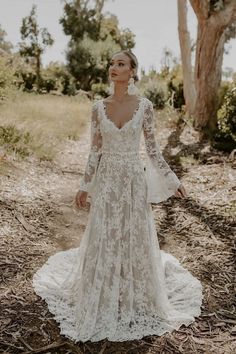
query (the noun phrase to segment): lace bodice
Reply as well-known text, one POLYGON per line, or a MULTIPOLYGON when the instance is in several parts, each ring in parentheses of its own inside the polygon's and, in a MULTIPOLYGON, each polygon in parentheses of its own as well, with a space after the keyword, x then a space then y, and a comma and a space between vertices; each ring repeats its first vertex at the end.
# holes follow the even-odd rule
POLYGON ((80 185, 80 190, 92 192, 93 183, 99 163, 102 154, 109 154, 111 158, 116 159, 118 155, 125 160, 130 156, 139 154, 139 149, 142 131, 143 131, 147 156, 146 174, 146 178, 148 190, 148 201, 156 203, 166 199, 175 193, 180 184, 180 182, 163 157, 155 137, 154 118, 154 114, 153 105, 151 101, 143 97, 139 97, 139 104, 131 119, 124 124, 121 128, 117 127, 114 122, 107 117, 103 100, 99 100, 94 103, 92 107, 91 124, 91 138, 90 151, 87 162, 84 175, 80 185))

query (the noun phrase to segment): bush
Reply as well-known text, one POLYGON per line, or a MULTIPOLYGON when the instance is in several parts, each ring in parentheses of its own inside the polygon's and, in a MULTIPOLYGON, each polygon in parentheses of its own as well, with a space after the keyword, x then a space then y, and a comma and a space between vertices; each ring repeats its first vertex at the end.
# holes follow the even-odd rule
POLYGON ((144 93, 146 97, 152 101, 153 103, 154 108, 159 109, 163 109, 165 105, 166 100, 166 96, 163 87, 160 85, 156 83, 155 85, 151 85, 146 89, 144 93))
POLYGON ((218 103, 217 110, 219 110, 223 105, 225 101, 225 97, 232 84, 231 82, 227 81, 222 81, 218 92, 218 103))
POLYGON ((7 58, 3 57, 0 56, 0 99, 4 98, 10 94, 10 93, 14 88, 14 71, 10 66, 7 58))
POLYGON ((180 65, 175 65, 171 70, 168 68, 163 68, 159 74, 154 70, 150 71, 148 75, 143 75, 139 85, 143 94, 152 101, 155 108, 159 109, 163 109, 165 106, 167 104, 176 109, 180 110, 185 103, 183 89, 183 85, 182 70, 180 65))
POLYGON ((28 156, 29 154, 29 150, 28 146, 31 140, 30 134, 27 132, 23 132, 18 129, 14 126, 13 125, 9 125, 7 126, 0 126, 0 146, 3 146, 7 152, 13 152, 18 154, 22 157, 28 156))
POLYGON ((182 69, 180 65, 176 65, 166 76, 168 92, 169 101, 173 108, 180 110, 182 109, 182 107, 185 103, 183 87, 183 84, 182 69))
POLYGON ((68 71, 65 65, 58 62, 51 62, 46 68, 42 70, 41 75, 41 89, 46 91, 47 92, 53 91, 57 91, 63 94, 68 95, 75 95, 76 93, 76 84, 75 80, 72 76, 68 71))
POLYGON ((215 136, 215 147, 225 151, 230 151, 236 148, 236 87, 235 83, 230 86, 225 95, 223 104, 219 110, 217 115, 218 121, 218 130, 215 136))
POLYGON ((93 83, 91 87, 93 94, 94 98, 97 99, 105 97, 109 94, 108 91, 108 85, 103 83, 94 83, 94 85, 93 83))
POLYGON ((165 83, 161 81, 157 76, 154 77, 149 77, 149 79, 141 85, 141 90, 143 95, 152 101, 154 108, 158 109, 162 109, 164 108, 167 97, 167 92, 165 83))

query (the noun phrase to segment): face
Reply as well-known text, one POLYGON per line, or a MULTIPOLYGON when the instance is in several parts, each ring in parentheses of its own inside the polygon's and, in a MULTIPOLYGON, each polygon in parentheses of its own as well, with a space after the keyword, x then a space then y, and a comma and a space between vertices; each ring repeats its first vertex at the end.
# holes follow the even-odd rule
POLYGON ((133 77, 133 69, 131 68, 130 59, 128 56, 123 53, 118 53, 112 56, 109 68, 109 76, 110 80, 115 82, 120 81, 126 82, 131 78, 129 77, 133 77))

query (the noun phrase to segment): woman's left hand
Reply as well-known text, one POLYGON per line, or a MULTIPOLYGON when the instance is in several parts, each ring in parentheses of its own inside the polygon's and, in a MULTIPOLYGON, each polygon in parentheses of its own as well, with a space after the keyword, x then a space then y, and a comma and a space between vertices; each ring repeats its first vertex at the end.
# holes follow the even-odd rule
POLYGON ((181 184, 175 193, 175 196, 178 197, 183 198, 187 196, 186 190, 185 189, 183 185, 181 184))

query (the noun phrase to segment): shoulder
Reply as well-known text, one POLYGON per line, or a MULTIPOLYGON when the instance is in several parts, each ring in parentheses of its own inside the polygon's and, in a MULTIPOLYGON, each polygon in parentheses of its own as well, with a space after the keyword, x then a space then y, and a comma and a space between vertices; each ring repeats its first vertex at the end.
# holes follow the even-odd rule
POLYGON ((144 104, 144 106, 146 109, 150 109, 153 110, 153 105, 152 101, 148 99, 148 98, 144 96, 140 96, 140 97, 142 100, 144 104))
POLYGON ((103 105, 104 102, 113 103, 113 101, 110 96, 107 97, 102 99, 98 99, 95 101, 93 101, 92 108, 93 110, 97 110, 101 105, 103 105))
POLYGON ((99 108, 102 103, 103 100, 102 99, 98 99, 98 100, 93 101, 92 106, 92 111, 94 112, 98 111, 99 108))

